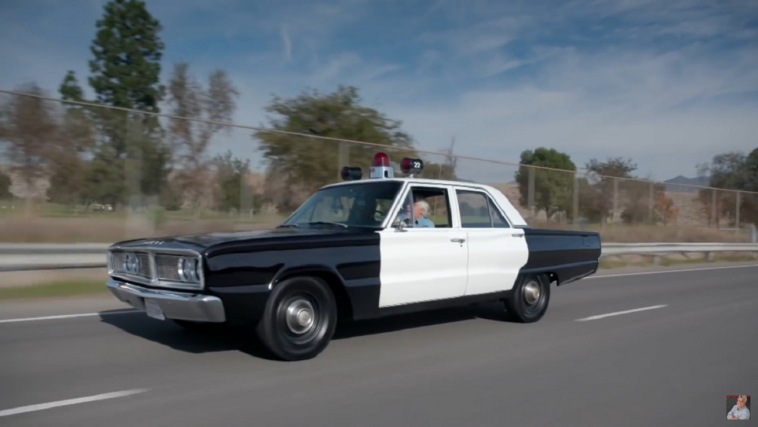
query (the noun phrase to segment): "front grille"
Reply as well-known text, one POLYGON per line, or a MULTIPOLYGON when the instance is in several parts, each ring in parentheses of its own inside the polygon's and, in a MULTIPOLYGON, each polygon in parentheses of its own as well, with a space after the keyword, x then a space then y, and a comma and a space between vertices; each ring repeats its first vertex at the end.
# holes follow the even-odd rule
POLYGON ((152 276, 150 266, 150 258, 148 254, 144 253, 136 253, 137 257, 139 261, 140 268, 139 269, 139 275, 144 277, 148 277, 148 278, 152 276))
POLYGON ((190 289, 195 290, 204 288, 202 267, 198 268, 199 282, 186 282, 179 276, 178 267, 180 258, 197 258, 199 254, 188 251, 175 254, 157 253, 151 248, 141 248, 134 251, 119 248, 111 251, 110 256, 110 274, 115 277, 141 284, 153 286, 180 289, 190 289), (139 269, 137 273, 130 273, 123 268, 127 253, 135 254, 139 262, 139 269))
POLYGON ((157 276, 159 280, 179 281, 181 280, 178 273, 178 263, 181 256, 157 254, 155 260, 157 272, 157 276))
MULTIPOLYGON (((135 254, 139 261, 139 269, 136 275, 147 278, 152 277, 150 266, 150 258, 147 253, 137 252, 135 254)), ((124 263, 126 256, 126 252, 113 252, 112 257, 113 264, 112 267, 115 273, 130 274, 124 268, 124 263)))

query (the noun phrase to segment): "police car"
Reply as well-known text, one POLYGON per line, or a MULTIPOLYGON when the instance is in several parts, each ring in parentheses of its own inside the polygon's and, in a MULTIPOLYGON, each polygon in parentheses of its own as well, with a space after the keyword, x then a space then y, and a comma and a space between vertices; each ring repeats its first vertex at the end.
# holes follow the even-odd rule
POLYGON ((292 361, 313 358, 327 347, 339 320, 361 320, 402 313, 494 301, 503 302, 504 315, 517 322, 528 323, 540 320, 549 306, 551 284, 564 285, 597 272, 601 242, 597 232, 532 229, 502 193, 489 185, 414 178, 424 169, 421 159, 403 158, 399 166, 405 177, 397 178, 386 153, 376 153, 366 180, 360 167, 342 168, 343 182, 325 186, 315 193, 284 222, 272 230, 187 235, 153 240, 135 240, 116 243, 108 249, 109 290, 121 301, 146 312, 152 319, 169 320, 194 331, 220 325, 251 325, 264 345, 279 358, 292 361))

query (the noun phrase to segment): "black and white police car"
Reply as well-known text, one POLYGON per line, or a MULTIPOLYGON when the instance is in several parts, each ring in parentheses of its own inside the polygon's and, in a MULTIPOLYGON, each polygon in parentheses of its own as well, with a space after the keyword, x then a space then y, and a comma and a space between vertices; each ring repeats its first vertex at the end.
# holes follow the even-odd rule
POLYGON ((597 272, 601 243, 597 232, 532 229, 502 193, 491 186, 471 183, 413 178, 424 168, 422 160, 403 158, 399 165, 406 178, 396 178, 387 154, 377 153, 372 163, 368 179, 362 179, 362 169, 346 167, 341 170, 344 182, 328 185, 316 192, 285 221, 274 230, 200 234, 114 243, 108 250, 109 290, 120 300, 159 320, 169 319, 192 331, 214 325, 250 325, 270 351, 283 360, 301 360, 315 357, 325 349, 333 335, 338 320, 360 320, 400 313, 501 300, 508 318, 525 323, 538 321, 548 309, 551 282, 561 286, 597 272))

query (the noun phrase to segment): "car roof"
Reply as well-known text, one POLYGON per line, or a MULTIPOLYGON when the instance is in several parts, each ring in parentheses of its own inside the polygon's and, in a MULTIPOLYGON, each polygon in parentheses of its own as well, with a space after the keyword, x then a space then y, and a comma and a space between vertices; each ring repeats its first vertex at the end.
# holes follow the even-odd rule
POLYGON ((396 178, 383 178, 363 179, 355 181, 346 181, 327 185, 321 188, 333 188, 346 185, 367 184, 378 182, 394 182, 415 184, 444 185, 448 185, 483 190, 492 196, 503 211, 506 217, 513 226, 528 227, 528 224, 516 208, 500 190, 490 185, 475 183, 471 182, 417 178, 396 178))
POLYGON ((420 178, 375 178, 371 179, 363 179, 355 181, 346 181, 337 183, 329 184, 323 187, 324 188, 354 184, 364 184, 376 182, 386 182, 391 181, 404 183, 408 182, 412 184, 451 185, 480 188, 485 189, 495 190, 495 188, 489 185, 470 182, 460 181, 443 180, 420 178))

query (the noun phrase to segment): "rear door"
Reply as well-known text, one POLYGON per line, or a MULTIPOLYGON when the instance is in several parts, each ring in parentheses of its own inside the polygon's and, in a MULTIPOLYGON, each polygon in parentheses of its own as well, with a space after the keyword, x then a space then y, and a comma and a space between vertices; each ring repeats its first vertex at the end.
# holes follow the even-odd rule
POLYGON ((509 290, 514 286, 521 268, 527 263, 529 254, 523 229, 513 228, 492 198, 487 192, 475 188, 455 187, 456 199, 462 230, 466 232, 466 238, 468 250, 468 278, 465 295, 476 295, 509 290))
POLYGON ((420 227, 425 221, 418 219, 419 223, 412 221, 401 232, 390 225, 381 232, 380 248, 381 252, 381 269, 380 276, 381 286, 379 306, 385 307, 459 297, 463 296, 466 290, 468 255, 468 246, 465 233, 454 223, 455 217, 452 213, 452 187, 444 185, 430 185, 410 184, 407 189, 397 210, 389 213, 392 222, 401 212, 412 211, 414 203, 422 199, 426 200, 430 208, 426 219, 435 223, 433 228, 420 227))

